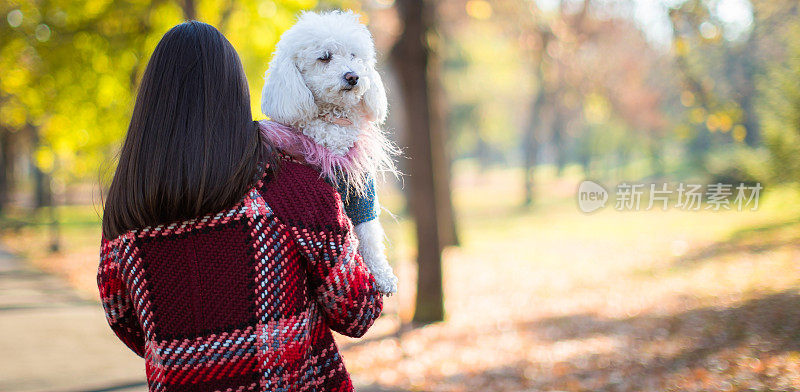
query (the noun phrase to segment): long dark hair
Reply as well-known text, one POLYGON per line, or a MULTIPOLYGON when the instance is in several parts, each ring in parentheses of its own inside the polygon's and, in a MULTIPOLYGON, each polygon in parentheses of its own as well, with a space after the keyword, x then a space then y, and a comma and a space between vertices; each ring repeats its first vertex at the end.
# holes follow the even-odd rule
POLYGON ((165 34, 155 49, 142 78, 128 131, 119 158, 119 162, 105 201, 102 229, 105 238, 111 239, 132 229, 183 220, 222 210, 235 204, 244 194, 267 164, 275 164, 272 150, 264 144, 256 123, 252 119, 248 86, 240 59, 229 41, 214 27, 197 21, 190 21, 175 26, 165 34))

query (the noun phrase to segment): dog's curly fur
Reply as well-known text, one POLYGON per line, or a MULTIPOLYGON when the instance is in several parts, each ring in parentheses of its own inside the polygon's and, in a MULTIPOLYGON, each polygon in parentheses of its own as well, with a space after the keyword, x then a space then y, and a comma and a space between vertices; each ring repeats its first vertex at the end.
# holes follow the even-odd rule
MULTIPOLYGON (((344 157, 359 140, 364 154, 359 154, 357 168, 331 168, 336 175, 331 178, 335 183, 342 179, 359 192, 364 192, 365 178, 381 172, 397 173, 391 156, 398 153, 397 147, 387 139, 380 126, 385 121, 388 109, 386 92, 376 68, 376 56, 371 34, 359 20, 359 16, 352 12, 335 11, 326 13, 304 12, 299 18, 297 23, 282 35, 266 74, 261 100, 262 112, 274 120, 297 129, 334 154, 344 157), (343 76, 350 71, 359 77, 356 85, 349 85, 343 76), (341 118, 353 125, 342 125, 341 118)), ((322 168, 324 173, 328 174, 327 168, 322 168)))
MULTIPOLYGON (((266 74, 261 99, 262 112, 274 121, 289 126, 284 127, 262 121, 261 128, 278 147, 293 149, 303 155, 307 162, 318 165, 323 175, 338 186, 340 181, 360 195, 366 194, 370 178, 375 178, 378 173, 397 173, 392 156, 399 152, 396 146, 387 139, 380 126, 386 119, 388 107, 385 89, 376 68, 376 55, 371 35, 367 28, 359 22, 359 15, 348 11, 335 11, 324 13, 304 12, 299 18, 296 24, 282 35, 266 74), (357 76, 357 83, 348 83, 347 76, 357 76), (303 135, 291 135, 295 130, 303 135)), ((368 267, 375 277, 381 291, 388 293, 396 292, 397 279, 387 261, 384 252, 384 230, 376 220, 358 224, 355 229, 360 241, 359 249, 368 267)))

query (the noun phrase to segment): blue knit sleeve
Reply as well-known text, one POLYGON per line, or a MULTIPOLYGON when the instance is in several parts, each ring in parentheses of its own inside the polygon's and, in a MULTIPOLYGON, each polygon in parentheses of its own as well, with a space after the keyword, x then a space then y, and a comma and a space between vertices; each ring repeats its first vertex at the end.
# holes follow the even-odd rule
POLYGON ((378 210, 376 190, 374 178, 370 178, 368 182, 367 191, 365 195, 358 195, 353 188, 348 188, 348 185, 341 182, 337 190, 340 194, 344 203, 345 212, 352 221, 354 226, 371 220, 377 219, 378 215, 378 210))

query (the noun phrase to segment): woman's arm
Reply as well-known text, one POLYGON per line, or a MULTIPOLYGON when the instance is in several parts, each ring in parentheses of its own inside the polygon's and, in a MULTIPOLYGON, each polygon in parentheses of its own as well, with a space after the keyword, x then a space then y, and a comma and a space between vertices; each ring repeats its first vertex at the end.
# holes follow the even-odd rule
POLYGON ((352 223, 345 213, 340 196, 332 186, 321 179, 318 172, 308 166, 289 161, 282 161, 278 174, 262 188, 262 195, 273 211, 290 232, 307 262, 306 267, 312 294, 323 310, 331 329, 347 336, 361 337, 379 316, 382 310, 382 297, 372 276, 358 251, 358 243, 352 223))
POLYGON ((134 310, 130 295, 122 277, 122 270, 120 262, 127 247, 120 246, 119 241, 124 241, 123 237, 111 243, 104 238, 102 238, 100 264, 97 277, 100 296, 106 318, 111 328, 121 341, 139 356, 144 356, 144 335, 134 310))
POLYGON ((382 310, 382 296, 372 275, 369 271, 358 250, 358 242, 351 221, 345 217, 343 208, 339 207, 337 213, 342 215, 342 226, 330 226, 319 232, 308 230, 296 230, 299 244, 308 260, 307 270, 312 289, 318 303, 322 306, 332 329, 342 334, 352 337, 361 337, 379 316, 382 310))

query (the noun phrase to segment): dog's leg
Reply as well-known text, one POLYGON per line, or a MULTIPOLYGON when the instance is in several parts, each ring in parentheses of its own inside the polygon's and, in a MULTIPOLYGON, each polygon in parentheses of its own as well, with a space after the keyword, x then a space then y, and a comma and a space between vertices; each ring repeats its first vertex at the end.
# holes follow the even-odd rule
POLYGON ((366 265, 375 278, 379 291, 386 294, 396 293, 397 289, 397 284, 398 280, 389 264, 385 254, 384 231, 378 219, 377 218, 359 224, 354 227, 359 241, 359 250, 366 265))

